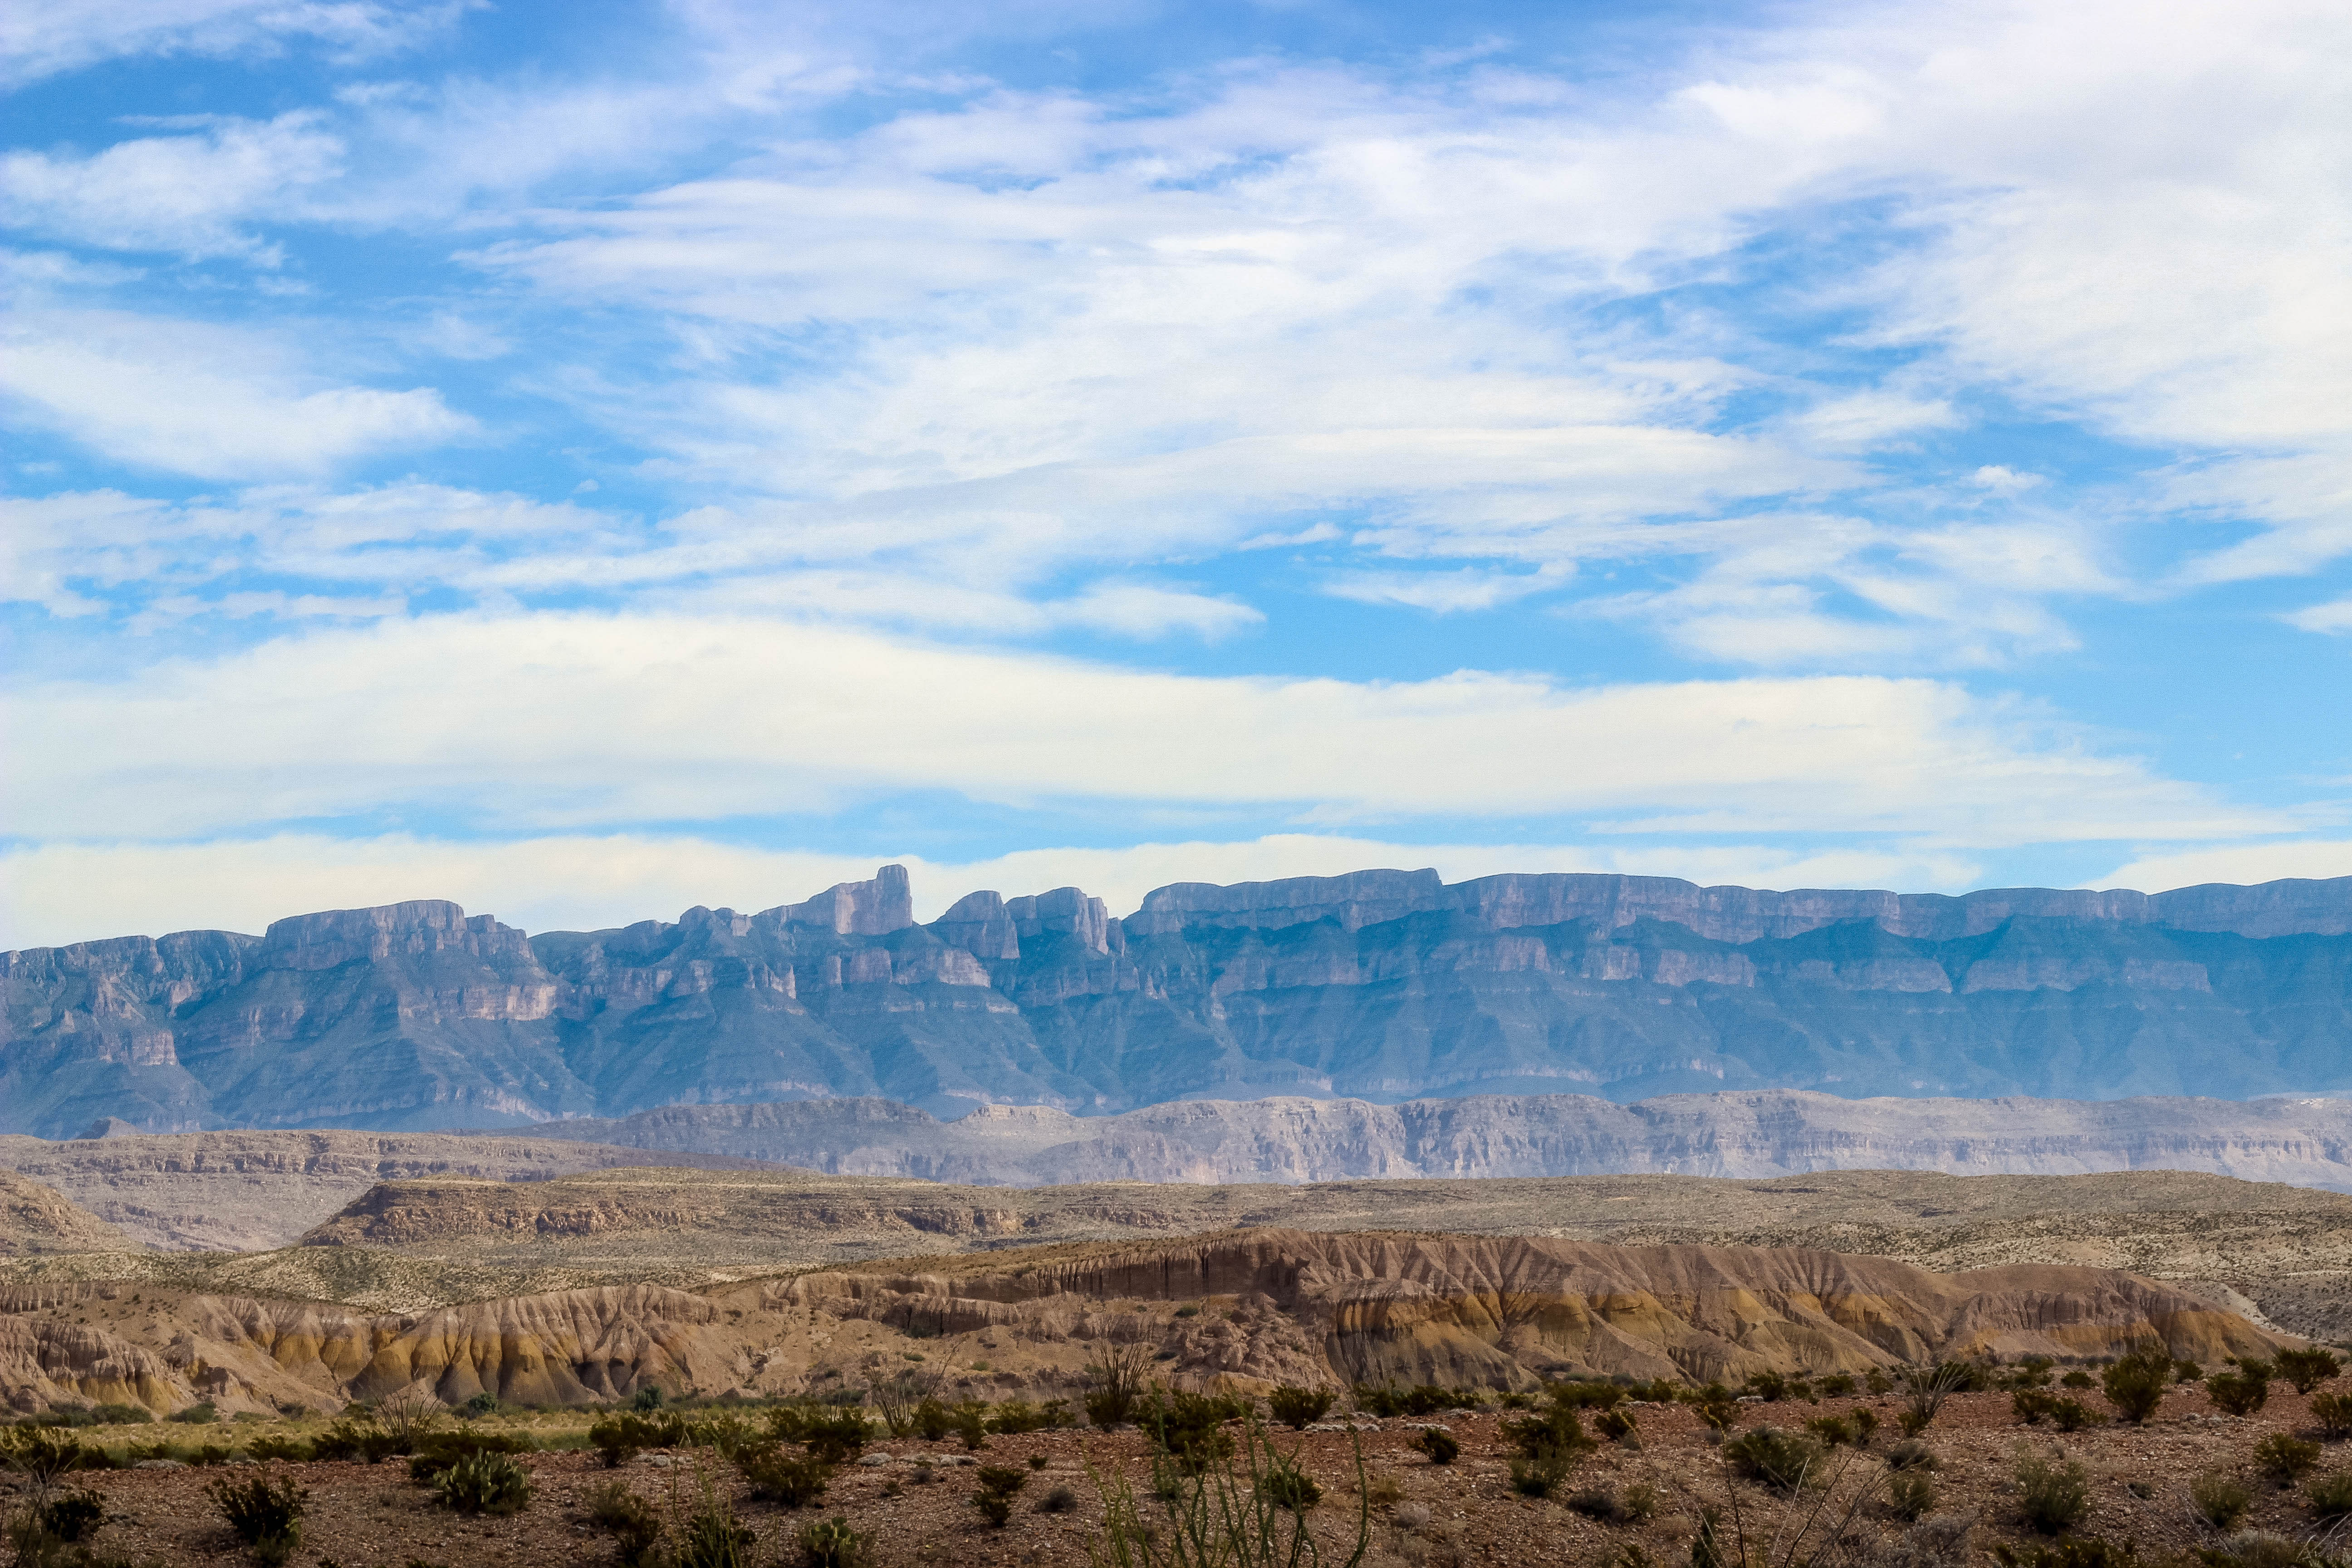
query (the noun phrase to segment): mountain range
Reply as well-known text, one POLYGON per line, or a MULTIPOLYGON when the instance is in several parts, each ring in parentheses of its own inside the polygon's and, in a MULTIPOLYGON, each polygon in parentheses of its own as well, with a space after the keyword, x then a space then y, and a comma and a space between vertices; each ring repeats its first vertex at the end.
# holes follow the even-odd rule
POLYGON ((987 1104, 1040 1106, 1091 1117, 1182 1100, 1348 1097, 1370 1102, 1568 1091, 1617 1102, 1701 1090, 1781 1088, 1863 1096, 2244 1097, 2352 1089, 2352 878, 2137 892, 2010 889, 1951 897, 1863 890, 1767 891, 1614 875, 1503 875, 1448 885, 1431 870, 1157 889, 1124 919, 1075 888, 1013 899, 976 891, 919 924, 905 869, 885 866, 876 878, 749 915, 720 908, 600 931, 527 933, 437 900, 296 916, 256 936, 215 931, 114 939, 0 954, 0 1131, 58 1138, 111 1124, 144 1131, 280 1127, 430 1130, 622 1117, 658 1108, 869 1096, 952 1117, 987 1104))

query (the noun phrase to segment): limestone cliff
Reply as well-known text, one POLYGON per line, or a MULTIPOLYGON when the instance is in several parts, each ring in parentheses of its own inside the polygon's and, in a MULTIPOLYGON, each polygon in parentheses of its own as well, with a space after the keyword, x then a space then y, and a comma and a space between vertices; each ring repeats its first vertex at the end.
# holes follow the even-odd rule
POLYGON ((1074 887, 1015 897, 973 892, 919 925, 903 868, 755 914, 697 908, 672 921, 533 936, 435 900, 281 920, 258 938, 218 931, 131 938, 0 954, 0 1130, 64 1137, 112 1118, 148 1132, 236 1126, 437 1129, 625 1114, 655 1107, 875 1096, 943 1113, 1011 1103, 1102 1114, 1177 1100, 1296 1095, 1374 1101, 1573 1090, 1620 1102, 1700 1090, 1796 1087, 1851 1096, 2248 1096, 2352 1089, 2352 878, 2141 893, 2002 889, 1952 898, 1865 890, 1769 891, 1642 878, 1507 874, 1448 886, 1428 870, 1157 889, 1123 920, 1074 887))

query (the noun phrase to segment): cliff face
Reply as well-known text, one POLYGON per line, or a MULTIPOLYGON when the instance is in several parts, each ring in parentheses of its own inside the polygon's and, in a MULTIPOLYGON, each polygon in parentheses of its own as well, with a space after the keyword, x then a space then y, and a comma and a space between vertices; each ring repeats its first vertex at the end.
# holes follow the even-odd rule
POLYGON ((1122 921, 1075 888, 1014 899, 976 892, 919 926, 902 868, 877 877, 751 916, 710 909, 607 931, 524 933, 435 900, 283 920, 259 939, 215 931, 118 940, 0 955, 0 1130, 66 1137, 108 1117, 151 1132, 227 1126, 433 1129, 626 1113, 655 1106, 878 1096, 948 1114, 994 1102, 1102 1113, 1178 1100, 1295 1094, 1377 1100, 1571 1089, 1617 1101, 1696 1089, 1791 1087, 1857 1096, 2242 1096, 2352 1088, 2352 878, 2140 893, 2010 889, 1948 898, 1858 890, 1771 892, 1640 878, 1507 875, 1447 886, 1432 872, 1377 871, 1229 887, 1175 884, 1122 921))

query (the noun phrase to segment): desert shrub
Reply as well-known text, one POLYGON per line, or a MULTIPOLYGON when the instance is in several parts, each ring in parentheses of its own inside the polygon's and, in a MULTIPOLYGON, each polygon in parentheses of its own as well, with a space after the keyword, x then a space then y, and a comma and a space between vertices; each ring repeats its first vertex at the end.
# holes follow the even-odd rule
POLYGON ((1904 1404, 1896 1423, 1906 1436, 1916 1436, 1934 1422, 1947 1400, 1954 1394, 1985 1386, 1990 1381, 1988 1371, 1977 1363, 1945 1361, 1931 1366, 1905 1368, 1899 1384, 1904 1404))
POLYGON ((1426 1384, 1407 1388, 1358 1384, 1351 1393, 1359 1410, 1385 1419, 1400 1416, 1423 1416, 1452 1409, 1475 1408, 1484 1401, 1475 1392, 1452 1390, 1426 1384))
POLYGON ((2343 1363, 2333 1352, 2316 1345, 2282 1352, 2275 1359, 2275 1374, 2293 1384, 2298 1394, 2307 1394, 2319 1385, 2337 1376, 2343 1371, 2343 1363))
POLYGON ((586 1494, 587 1513, 592 1523, 613 1533, 624 1568, 646 1568, 657 1558, 656 1549, 663 1531, 662 1521, 654 1506, 617 1480, 605 1483, 586 1494))
POLYGON ((2021 1548, 2003 1543, 1994 1547, 1991 1554, 2001 1568, 2138 1568, 2135 1546, 2127 1542, 2120 1547, 2096 1536, 2078 1536, 2050 1543, 2029 1543, 2021 1548))
POLYGON ((2204 1375, 2201 1366, 2192 1359, 2181 1358, 2174 1362, 2173 1380, 2177 1384, 2200 1383, 2204 1375))
POLYGON ((93 1490, 82 1489, 61 1493, 37 1506, 33 1511, 40 1530, 65 1543, 78 1542, 83 1535, 96 1527, 105 1517, 104 1497, 93 1490))
POLYGON ((598 1450, 607 1468, 616 1467, 635 1453, 646 1449, 674 1447, 685 1443, 688 1435, 687 1422, 679 1415, 668 1413, 649 1416, 630 1412, 603 1417, 591 1426, 588 1443, 598 1450))
POLYGON ((529 1471, 509 1453, 480 1451, 463 1457, 438 1472, 431 1486, 436 1501, 458 1512, 508 1516, 520 1510, 529 1501, 530 1491, 529 1471))
POLYGON ((1727 1431, 1739 1417, 1742 1410, 1732 1392, 1718 1383, 1688 1391, 1682 1395, 1703 1423, 1718 1432, 1727 1431))
POLYGON ((1008 1467, 982 1466, 975 1474, 980 1488, 971 1497, 972 1504, 994 1528, 1003 1528, 1010 1519, 1014 1497, 1025 1486, 1028 1477, 1024 1471, 1008 1467))
POLYGON ((2174 1365, 2168 1351, 2152 1341, 2140 1344, 2105 1368, 2100 1383, 2105 1396, 2122 1419, 2133 1425, 2142 1425, 2158 1411, 2174 1365))
POLYGON ((1016 1399, 1001 1402, 987 1420, 988 1430, 1000 1435, 1022 1435, 1044 1429, 1050 1424, 1045 1413, 1029 1402, 1016 1399))
POLYGON ((2057 1403, 2057 1397, 2040 1388, 2027 1387, 2012 1391, 2011 1413, 2017 1421, 2025 1425, 2037 1425, 2052 1414, 2057 1403))
POLYGON ((1163 1390, 1157 1392, 1137 1410, 1137 1419, 1156 1447, 1189 1474, 1197 1474, 1210 1462, 1233 1455, 1233 1436, 1224 1429, 1227 1423, 1244 1419, 1249 1408, 1235 1397, 1163 1390))
POLYGON ((2332 1561, 2310 1543, 2259 1531, 2242 1531, 2214 1545, 2196 1548, 2196 1556, 2206 1568, 2332 1568, 2332 1561))
POLYGON ((1843 1416, 1832 1415, 1813 1418, 1806 1423, 1804 1429, 1825 1447, 1848 1446, 1861 1447, 1867 1446, 1877 1424, 1874 1413, 1864 1408, 1856 1410, 1843 1416))
POLYGON ((1310 1424, 1322 1420, 1334 1404, 1334 1391, 1325 1387, 1307 1387, 1286 1384, 1277 1387, 1268 1395, 1268 1409, 1273 1419, 1288 1426, 1295 1430, 1302 1430, 1310 1424))
POLYGON ((1620 1405, 1601 1409, 1593 1417, 1593 1431, 1601 1438, 1630 1449, 1638 1449, 1640 1446, 1637 1422, 1632 1412, 1620 1405))
POLYGON ((1949 1515, 1917 1521, 1900 1535, 1882 1542, 1864 1560, 1869 1568, 1971 1568, 1980 1556, 1974 1549, 1975 1518, 1970 1515, 1949 1515))
POLYGON ((278 1461, 306 1462, 313 1458, 315 1452, 314 1444, 305 1440, 271 1435, 267 1435, 252 1440, 247 1447, 247 1457, 257 1462, 278 1461))
POLYGON ((2045 1388, 2053 1380, 2053 1359, 2044 1355, 2031 1355, 2022 1358, 2008 1374, 2007 1384, 2013 1389, 2045 1388))
POLYGON ((2061 1385, 2071 1389, 2086 1390, 2099 1385, 2098 1380, 2095 1380, 2088 1373, 2078 1368, 2065 1373, 2060 1380, 2061 1385))
POLYGON ((1933 1471, 1941 1468, 1940 1461, 1922 1441, 1913 1438, 1897 1443, 1886 1454, 1886 1462, 1890 1470, 1897 1473, 1908 1471, 1933 1471))
POLYGON ((1557 1452, 1548 1452, 1537 1457, 1518 1456, 1509 1461, 1508 1473, 1513 1489, 1523 1495, 1537 1498, 1548 1498, 1564 1482, 1573 1465, 1573 1457, 1557 1452))
POLYGON ((706 1480, 698 1503, 676 1529, 677 1544, 670 1557, 674 1568, 748 1568, 757 1561, 755 1534, 736 1518, 731 1500, 706 1480))
POLYGON ((78 1440, 47 1429, 19 1426, 0 1433, 0 1463, 26 1475, 37 1489, 47 1489, 60 1476, 77 1468, 92 1468, 89 1456, 99 1451, 85 1448, 78 1440))
POLYGON ((2319 1445, 2284 1433, 2274 1433, 2263 1438, 2253 1449, 2253 1458, 2260 1468, 2281 1488, 2292 1487, 2317 1465, 2321 1453, 2319 1445))
POLYGON ((1034 1453, 1028 1457, 1027 1462, 1031 1469, 1043 1471, 1050 1462, 1047 1456, 1042 1453, 1034 1453))
POLYGON ((630 1409, 641 1413, 648 1413, 659 1410, 664 1403, 664 1392, 657 1384, 648 1384, 635 1391, 630 1402, 630 1409))
POLYGON ((1066 1484, 1056 1484, 1037 1503, 1038 1511, 1057 1514, 1072 1511, 1077 1507, 1079 1499, 1074 1489, 1066 1484))
POLYGON ((2192 1509, 2200 1519, 2215 1531, 2231 1530, 2252 1507, 2253 1499, 2251 1489, 2234 1476, 2223 1471, 2208 1471, 2192 1480, 2189 1490, 2192 1509))
POLYGON ((740 1412, 729 1408, 707 1413, 688 1426, 688 1442, 695 1446, 710 1447, 723 1458, 731 1460, 737 1453, 763 1440, 760 1428, 740 1412))
POLYGON ((881 1417, 891 1437, 903 1438, 914 1432, 914 1413, 925 1400, 933 1398, 945 1375, 936 1368, 902 1368, 888 1378, 870 1383, 866 1389, 866 1401, 881 1417))
POLYGON ((963 1400, 949 1410, 950 1428, 968 1451, 976 1452, 985 1447, 989 1427, 986 1405, 975 1400, 963 1400))
POLYGON ((1857 1384, 1853 1375, 1844 1373, 1831 1373, 1815 1380, 1816 1392, 1823 1398, 1847 1397, 1854 1394, 1857 1384))
POLYGON ((2352 1516, 2352 1471, 2337 1471, 2313 1480, 2305 1489, 2305 1499, 2313 1512, 2325 1521, 2352 1516))
POLYGON ((1572 1493, 1564 1500, 1565 1505, 1572 1511, 1602 1522, 1613 1522, 1618 1515, 1619 1502, 1615 1490, 1605 1487, 1590 1487, 1572 1493))
POLYGON ((1822 1445, 1809 1435, 1761 1426, 1723 1444, 1722 1454, 1738 1474, 1779 1490, 1793 1491, 1802 1485, 1822 1458, 1822 1445))
POLYGON ((289 1479, 275 1482, 257 1477, 236 1482, 217 1479, 207 1486, 206 1494, 217 1514, 248 1547, 258 1561, 268 1565, 283 1564, 299 1544, 309 1493, 289 1479))
POLYGON ((2311 1397, 2309 1406, 2312 1416, 2319 1425, 2322 1436, 2329 1440, 2337 1440, 2352 1434, 2352 1395, 2320 1392, 2311 1397))
POLYGON ((2029 1526, 2043 1534, 2056 1534, 2071 1529, 2087 1516, 2090 1505, 2088 1472, 2079 1462, 2021 1448, 2013 1462, 2013 1475, 2019 1496, 2021 1515, 2029 1526))
POLYGON ((1460 1442, 1450 1433, 1438 1427, 1428 1427, 1420 1432, 1413 1445, 1425 1455, 1433 1465, 1444 1466, 1453 1464, 1460 1454, 1460 1442))
POLYGON ((1769 1403, 1778 1402, 1791 1396, 1790 1381, 1781 1373, 1769 1370, 1749 1374, 1744 1382, 1743 1392, 1769 1403))
POLYGON ((169 1415, 166 1418, 170 1422, 192 1425, 210 1425, 217 1422, 219 1418, 216 1405, 210 1400, 205 1400, 191 1405, 169 1415))
POLYGON ((1872 1395, 1884 1395, 1891 1392, 1894 1386, 1893 1379, 1883 1367, 1871 1367, 1864 1374, 1864 1386, 1872 1395))
POLYGON ((734 1461, 756 1498, 777 1502, 789 1509, 810 1506, 821 1500, 832 1479, 834 1467, 814 1455, 794 1456, 774 1444, 763 1444, 740 1451, 734 1461))
POLYGON ((1886 1488, 1887 1506, 1895 1517, 1910 1521, 1916 1521, 1933 1510, 1936 1504, 1936 1490, 1931 1478, 1924 1471, 1913 1470, 1895 1474, 1890 1477, 1886 1488))
POLYGON ((1569 1509, 1598 1521, 1620 1524, 1635 1524, 1647 1521, 1655 1512, 1658 1500, 1653 1488, 1636 1483, 1621 1493, 1606 1487, 1591 1487, 1579 1490, 1563 1500, 1569 1509))
POLYGON ((1322 1500, 1320 1486, 1294 1461, 1277 1457, 1257 1481, 1256 1491, 1259 1498, 1273 1506, 1297 1513, 1313 1508, 1322 1500))
POLYGON ((1553 1396, 1549 1389, 1547 1405, 1533 1415, 1504 1420, 1500 1433, 1520 1456, 1532 1460, 1554 1455, 1570 1463, 1596 1446, 1584 1432, 1576 1404, 1553 1396))
POLYGON ((844 1409, 807 1422, 803 1438, 811 1456, 829 1463, 838 1464, 856 1458, 871 1436, 871 1430, 862 1411, 844 1409))
POLYGON ((464 1459, 484 1455, 509 1455, 530 1451, 532 1446, 528 1439, 509 1434, 485 1433, 467 1426, 450 1431, 431 1433, 420 1440, 408 1463, 411 1479, 423 1484, 464 1459))
POLYGON ((1325 1531, 1318 1544, 1298 1494, 1276 1479, 1285 1468, 1296 1468, 1296 1456, 1281 1454, 1255 1419, 1244 1419, 1232 1454, 1159 1490, 1157 1506, 1141 1503, 1131 1488, 1114 1476, 1102 1480, 1105 1518, 1089 1553, 1097 1568, 1202 1568, 1213 1563, 1237 1568, 1309 1567, 1328 1551, 1340 1554, 1332 1560, 1360 1563, 1369 1549, 1373 1485, 1363 1470, 1360 1445, 1356 1447, 1356 1484, 1361 1502, 1355 1509, 1353 1546, 1334 1531, 1325 1531))
POLYGON ((870 1545, 866 1538, 849 1529, 845 1519, 839 1518, 814 1522, 803 1529, 798 1539, 804 1568, 862 1568, 870 1559, 870 1545))
POLYGON ((395 1438, 374 1421, 362 1417, 347 1416, 337 1419, 311 1446, 315 1458, 375 1464, 393 1455, 398 1449, 395 1438))
POLYGON ((1085 1368, 1087 1382, 1080 1404, 1090 1423, 1101 1428, 1130 1422, 1147 1390, 1153 1352, 1149 1344, 1139 1341, 1107 1347, 1099 1360, 1085 1368))
POLYGON ((2242 1367, 2237 1372, 2214 1373, 2205 1378, 2204 1386, 2207 1396, 2216 1408, 2232 1415, 2244 1416, 2252 1415, 2267 1403, 2269 1380, 2267 1365, 2252 1363, 2261 1368, 2260 1374, 2242 1367))
POLYGON ((497 1394, 484 1390, 476 1394, 464 1402, 461 1410, 469 1418, 478 1418, 496 1414, 499 1408, 497 1394))
POLYGON ((2061 1432, 2072 1433, 2099 1422, 2103 1418, 2080 1401, 2070 1397, 2054 1400, 2050 1413, 2053 1423, 2061 1432))

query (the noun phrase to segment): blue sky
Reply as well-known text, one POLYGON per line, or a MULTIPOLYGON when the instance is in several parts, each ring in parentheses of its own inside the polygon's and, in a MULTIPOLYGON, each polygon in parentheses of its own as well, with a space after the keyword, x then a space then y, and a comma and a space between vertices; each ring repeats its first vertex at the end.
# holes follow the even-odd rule
POLYGON ((5 945, 265 921, 291 910, 442 895, 534 929, 788 901, 887 858, 911 861, 927 910, 973 887, 1087 886, 1124 910, 1150 886, 1374 866, 1616 870, 1769 886, 2169 885, 2352 873, 2352 17, 2339 5, 733 5, 96 0, 22 10, 8 23, 7 278, 5 945))

